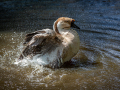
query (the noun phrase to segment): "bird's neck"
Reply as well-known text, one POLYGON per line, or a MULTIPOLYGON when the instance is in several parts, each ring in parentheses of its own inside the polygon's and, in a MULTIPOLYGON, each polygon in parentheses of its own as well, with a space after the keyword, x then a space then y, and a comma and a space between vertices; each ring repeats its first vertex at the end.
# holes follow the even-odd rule
POLYGON ((56 34, 60 34, 59 29, 58 31, 57 25, 58 21, 55 21, 53 25, 53 30, 54 30, 56 34))
POLYGON ((53 25, 53 30, 54 30, 56 34, 60 35, 64 35, 62 34, 69 32, 70 30, 70 28, 65 27, 67 28, 63 28, 59 26, 57 26, 58 22, 59 21, 55 21, 53 25))
POLYGON ((69 32, 70 30, 70 29, 58 28, 60 34, 64 34, 69 32))

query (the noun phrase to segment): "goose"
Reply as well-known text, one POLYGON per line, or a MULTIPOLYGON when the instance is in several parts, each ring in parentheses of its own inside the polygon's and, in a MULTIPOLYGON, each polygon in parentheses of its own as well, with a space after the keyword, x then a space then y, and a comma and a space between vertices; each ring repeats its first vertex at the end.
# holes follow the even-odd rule
POLYGON ((44 29, 36 31, 32 33, 30 33, 25 36, 25 40, 24 44, 26 45, 25 49, 24 49, 18 59, 19 60, 24 60, 26 58, 31 60, 35 60, 35 61, 37 64, 52 68, 60 68, 65 62, 69 61, 78 53, 80 45, 80 41, 78 33, 74 30, 70 28, 72 27, 74 28, 81 29, 76 25, 74 24, 75 20, 71 18, 67 17, 60 17, 54 22, 53 26, 53 30, 51 29, 44 29))

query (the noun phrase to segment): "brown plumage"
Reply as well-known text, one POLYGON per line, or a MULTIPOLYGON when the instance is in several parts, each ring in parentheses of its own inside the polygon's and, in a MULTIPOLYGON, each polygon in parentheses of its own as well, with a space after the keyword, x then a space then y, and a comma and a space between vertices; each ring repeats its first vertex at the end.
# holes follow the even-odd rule
POLYGON ((19 60, 21 60, 25 57, 30 56, 31 57, 37 54, 39 54, 44 55, 46 52, 49 53, 57 47, 61 42, 61 40, 55 35, 54 31, 49 29, 50 33, 45 32, 47 31, 40 30, 42 31, 37 31, 26 35, 24 44, 27 44, 26 48, 25 48, 19 58, 19 60))

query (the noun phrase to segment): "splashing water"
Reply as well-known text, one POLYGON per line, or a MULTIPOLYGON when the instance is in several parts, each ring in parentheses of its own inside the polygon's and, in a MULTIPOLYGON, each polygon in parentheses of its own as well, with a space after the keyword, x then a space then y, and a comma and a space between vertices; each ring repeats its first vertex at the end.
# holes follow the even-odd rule
POLYGON ((58 3, 57 1, 30 1, 23 1, 19 2, 18 8, 15 8, 17 1, 12 1, 0 2, 2 8, 4 5, 3 11, 0 15, 2 19, 1 18, 0 43, 0 90, 15 89, 44 89, 52 89, 58 90, 62 89, 79 90, 85 90, 83 89, 90 90, 118 90, 120 87, 120 48, 120 29, 119 24, 120 26, 119 20, 120 16, 119 5, 118 1, 114 1, 110 0, 109 2, 105 1, 100 1, 98 0, 94 2, 93 0, 88 1, 84 0, 80 1, 74 0, 67 1, 65 0, 58 3), (52 30, 52 24, 57 18, 62 16, 66 16, 74 18, 76 20, 76 24, 82 29, 78 31, 81 43, 80 44, 80 49, 77 55, 70 62, 65 64, 66 65, 59 69, 52 69, 41 66, 31 60, 27 59, 18 62, 17 60, 22 51, 25 47, 23 45, 25 34, 31 32, 38 30, 36 29, 51 28, 52 30), (15 5, 10 5, 14 3, 15 5), (4 11, 5 8, 5 13, 4 11))

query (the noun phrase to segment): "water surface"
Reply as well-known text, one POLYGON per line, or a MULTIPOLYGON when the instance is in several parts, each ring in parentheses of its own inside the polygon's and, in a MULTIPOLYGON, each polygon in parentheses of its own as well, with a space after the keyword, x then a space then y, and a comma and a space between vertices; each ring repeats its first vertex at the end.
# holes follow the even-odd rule
POLYGON ((108 90, 116 90, 120 89, 120 0, 98 0, 97 1, 91 0, 60 0, 59 2, 55 0, 51 1, 44 0, 44 1, 35 0, 21 1, 17 0, 17 1, 13 0, 9 1, 5 0, 0 2, 0 42, 0 90, 17 90, 15 89, 21 90, 25 89, 32 90, 38 90, 42 89, 47 90, 49 89, 54 90, 108 90), (52 30, 52 25, 55 20, 61 16, 74 18, 76 20, 76 24, 82 29, 77 31, 79 34, 81 43, 80 44, 80 49, 77 55, 73 58, 71 62, 66 64, 60 69, 52 69, 40 66, 34 63, 29 62, 26 60, 20 64, 16 64, 17 59, 24 48, 23 44, 24 40, 25 34, 38 30, 45 28, 51 28, 52 30))

